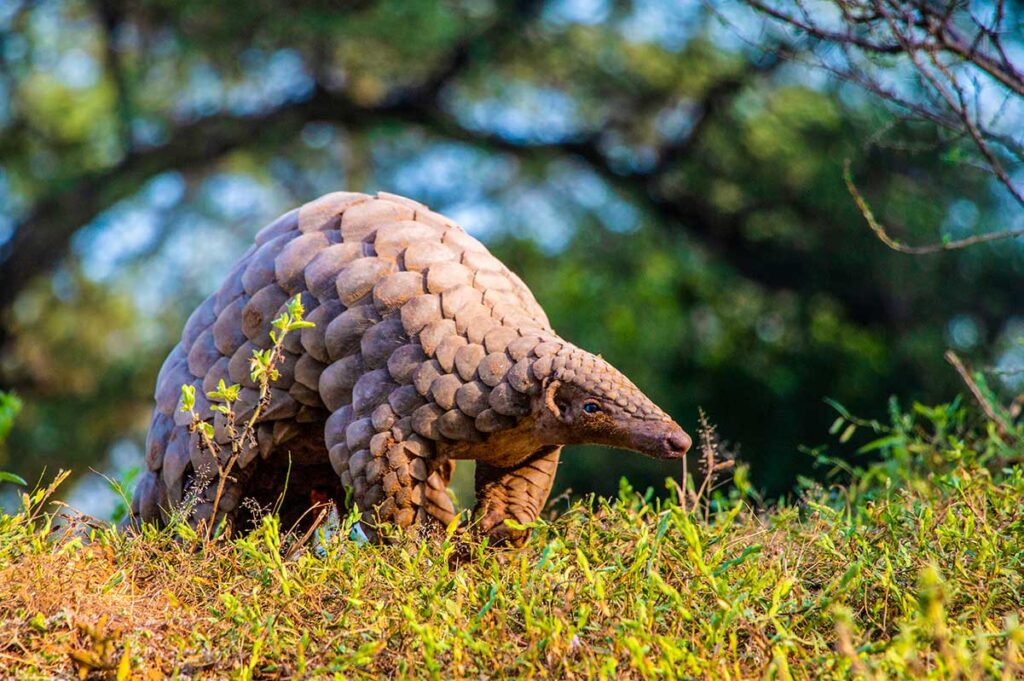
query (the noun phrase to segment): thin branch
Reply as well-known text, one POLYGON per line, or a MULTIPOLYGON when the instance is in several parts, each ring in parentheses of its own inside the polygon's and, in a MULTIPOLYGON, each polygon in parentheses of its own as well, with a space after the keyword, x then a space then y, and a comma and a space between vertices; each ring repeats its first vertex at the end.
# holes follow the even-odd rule
POLYGON ((850 44, 873 53, 884 54, 899 54, 903 48, 897 43, 877 43, 863 39, 849 32, 845 33, 836 32, 824 29, 813 23, 802 21, 759 0, 746 0, 747 4, 754 8, 758 11, 793 27, 816 39, 828 42, 850 44))
MULTIPOLYGON (((936 29, 935 35, 940 45, 947 51, 960 57, 966 61, 976 66, 982 71, 1018 95, 1024 96, 1024 76, 1009 60, 998 41, 994 43, 1001 56, 999 60, 965 43, 963 39, 952 26, 950 22, 939 25, 936 29)), ((980 37, 984 32, 979 32, 980 37)))
POLYGON ((997 411, 986 397, 969 371, 953 350, 947 350, 943 357, 952 365, 966 385, 974 398, 989 420, 996 424, 997 431, 1000 437, 1006 442, 1017 439, 1012 435, 1013 429, 997 411))
POLYGON ((888 230, 877 221, 869 205, 857 187, 852 177, 850 159, 845 159, 843 175, 845 183, 859 210, 871 229, 882 243, 894 250, 905 254, 918 255, 934 254, 939 252, 957 250, 983 243, 1024 236, 1024 228, 1016 229, 1010 229, 978 235, 962 239, 924 246, 911 246, 898 241, 889 235, 888 230))

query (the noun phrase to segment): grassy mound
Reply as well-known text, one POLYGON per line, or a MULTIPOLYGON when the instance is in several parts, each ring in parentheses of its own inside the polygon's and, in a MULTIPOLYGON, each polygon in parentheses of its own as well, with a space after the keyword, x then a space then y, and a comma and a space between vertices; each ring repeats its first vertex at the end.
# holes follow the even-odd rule
POLYGON ((527 547, 517 552, 470 546, 470 558, 451 568, 448 558, 463 545, 458 537, 375 547, 337 538, 322 544, 322 557, 307 544, 284 546, 274 518, 249 536, 204 543, 183 525, 133 538, 107 528, 53 531, 53 517, 45 513, 49 490, 26 497, 22 514, 0 517, 0 665, 12 676, 30 678, 86 674, 123 678, 181 675, 248 678, 411 676, 416 677, 788 678, 1017 677, 1022 674, 1024 582, 1024 469, 1000 463, 1020 449, 1008 437, 964 427, 965 412, 954 405, 894 417, 891 426, 847 420, 838 429, 875 429, 882 461, 846 475, 844 486, 806 486, 796 502, 757 511, 741 479, 731 493, 689 508, 638 494, 625 484, 617 501, 580 501, 535 527, 527 547))

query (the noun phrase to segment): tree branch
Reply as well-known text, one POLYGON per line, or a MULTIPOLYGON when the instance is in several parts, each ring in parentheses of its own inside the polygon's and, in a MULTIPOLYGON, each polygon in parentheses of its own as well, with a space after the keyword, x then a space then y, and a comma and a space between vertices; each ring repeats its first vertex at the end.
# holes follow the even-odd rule
POLYGON ((911 246, 894 239, 883 225, 879 223, 869 205, 853 181, 850 160, 846 159, 844 163, 844 181, 859 210, 870 228, 880 241, 893 250, 902 253, 913 255, 923 255, 962 249, 983 243, 1012 238, 1018 238, 1024 236, 1024 229, 1007 229, 941 243, 922 246, 911 246))
MULTIPOLYGON (((364 129, 407 110, 418 102, 422 105, 436 98, 439 92, 466 67, 472 54, 498 45, 537 13, 542 4, 539 0, 519 0, 487 26, 458 42, 435 72, 421 86, 396 93, 380 106, 361 106, 341 94, 318 87, 309 99, 289 103, 255 116, 213 115, 171 131, 168 142, 156 147, 132 150, 116 165, 105 170, 81 175, 37 201, 6 244, 0 244, 0 312, 7 309, 32 277, 54 267, 65 254, 72 235, 104 210, 135 192, 142 183, 161 173, 180 168, 205 167, 232 151, 256 140, 263 142, 288 141, 309 121, 324 120, 353 129, 364 129)), ((106 0, 100 0, 100 8, 109 7, 106 0)))
POLYGON ((0 310, 6 309, 32 277, 53 267, 65 254, 72 235, 104 210, 137 191, 140 185, 158 174, 180 168, 204 167, 229 152, 257 140, 290 139, 307 121, 324 118, 342 123, 352 128, 364 127, 373 123, 372 110, 355 108, 347 101, 318 90, 309 100, 291 103, 257 116, 213 116, 182 126, 171 134, 166 144, 132 151, 119 163, 111 168, 82 175, 38 201, 15 230, 12 238, 0 248, 0 310))
POLYGON ((996 425, 997 433, 1004 442, 1011 443, 1016 440, 1015 431, 1005 419, 998 413, 979 386, 977 382, 956 353, 951 350, 947 350, 944 357, 955 369, 988 419, 996 425))

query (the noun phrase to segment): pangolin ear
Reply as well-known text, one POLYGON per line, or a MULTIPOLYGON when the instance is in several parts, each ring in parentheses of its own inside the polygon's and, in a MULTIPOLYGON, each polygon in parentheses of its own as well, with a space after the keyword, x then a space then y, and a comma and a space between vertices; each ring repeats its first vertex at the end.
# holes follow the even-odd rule
POLYGON ((544 386, 544 403, 549 412, 558 420, 563 421, 567 421, 567 411, 566 406, 562 401, 558 399, 558 392, 562 384, 559 380, 549 379, 544 386))

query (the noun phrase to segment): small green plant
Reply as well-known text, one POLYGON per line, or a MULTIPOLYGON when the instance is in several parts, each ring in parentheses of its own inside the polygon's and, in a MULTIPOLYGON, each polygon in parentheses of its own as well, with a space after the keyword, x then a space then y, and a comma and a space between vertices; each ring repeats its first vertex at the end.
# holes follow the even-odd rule
MULTIPOLYGON (((288 333, 315 325, 303 319, 305 311, 299 295, 286 302, 284 311, 273 321, 270 336, 272 347, 254 350, 250 362, 250 377, 257 386, 257 396, 253 402, 244 405, 240 400, 242 388, 237 384, 228 385, 222 378, 215 389, 206 394, 213 403, 210 408, 214 415, 214 424, 196 411, 195 386, 187 384, 182 386, 181 410, 191 415, 190 431, 199 434, 201 445, 216 463, 217 488, 213 501, 212 520, 204 528, 207 541, 214 536, 218 508, 226 485, 234 468, 242 457, 254 451, 258 445, 256 437, 256 423, 271 403, 271 383, 279 378, 279 366, 284 358, 284 341, 288 333), (218 421, 224 437, 218 437, 218 421), (226 441, 223 447, 218 440, 226 441)), ((212 475, 212 470, 204 475, 212 475)))
POLYGON ((12 427, 17 416, 23 407, 23 403, 17 395, 13 393, 0 391, 0 445, 4 442, 9 434, 12 427))
MULTIPOLYGON (((13 393, 0 391, 0 445, 3 445, 13 426, 15 420, 23 405, 19 397, 13 393)), ((23 486, 27 485, 26 481, 19 476, 12 473, 0 470, 0 482, 5 482, 17 484, 23 486)))

